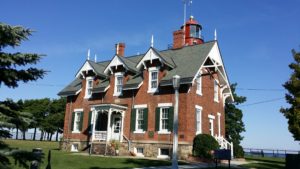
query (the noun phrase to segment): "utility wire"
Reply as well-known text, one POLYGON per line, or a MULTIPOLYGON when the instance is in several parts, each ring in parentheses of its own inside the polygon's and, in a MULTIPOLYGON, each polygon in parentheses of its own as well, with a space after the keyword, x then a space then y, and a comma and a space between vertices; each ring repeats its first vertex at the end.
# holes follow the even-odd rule
POLYGON ((243 107, 250 106, 254 105, 267 103, 272 102, 274 102, 280 100, 285 99, 285 97, 280 97, 282 98, 276 98, 268 100, 261 101, 247 104, 238 105, 238 107, 243 107))

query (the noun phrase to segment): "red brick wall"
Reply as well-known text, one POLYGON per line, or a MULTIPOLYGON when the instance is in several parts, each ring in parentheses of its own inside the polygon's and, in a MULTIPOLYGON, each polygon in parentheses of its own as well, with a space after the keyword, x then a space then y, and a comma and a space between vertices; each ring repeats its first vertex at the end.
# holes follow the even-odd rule
MULTIPOLYGON (((137 140, 168 141, 166 142, 172 141, 172 135, 168 134, 158 134, 155 131, 155 110, 159 102, 160 103, 174 103, 174 90, 172 86, 158 88, 162 94, 154 93, 155 94, 148 93, 148 79, 149 75, 147 70, 143 70, 144 81, 140 88, 137 90, 124 91, 122 96, 118 97, 113 97, 114 89, 114 84, 115 80, 113 75, 110 78, 110 87, 106 93, 96 94, 92 97, 98 99, 84 99, 85 91, 85 80, 82 81, 82 90, 77 97, 68 97, 68 102, 66 106, 66 111, 64 129, 64 139, 79 139, 84 142, 88 139, 86 130, 88 126, 88 115, 92 104, 110 103, 117 104, 127 104, 128 108, 125 113, 123 134, 128 138, 132 140, 137 140), (147 104, 148 110, 148 132, 144 134, 135 134, 130 131, 130 126, 131 108, 133 104, 147 104), (69 126, 72 119, 71 113, 77 108, 84 108, 83 129, 82 133, 72 133, 69 126), (154 137, 150 139, 148 134, 149 130, 154 132, 154 137)), ((188 85, 183 85, 180 87, 179 102, 179 141, 182 141, 192 143, 194 137, 196 132, 195 125, 195 105, 202 106, 202 129, 203 133, 209 133, 209 127, 208 114, 211 114, 215 116, 214 125, 214 133, 218 134, 218 119, 217 112, 221 113, 221 134, 224 135, 225 131, 224 110, 222 100, 222 98, 219 98, 219 103, 214 102, 214 91, 213 87, 214 81, 213 77, 218 78, 216 74, 211 75, 202 76, 202 96, 196 95, 196 83, 192 86, 188 85)), ((165 75, 166 71, 162 69, 159 74, 159 81, 165 75)), ((128 80, 125 76, 124 81, 128 80)))

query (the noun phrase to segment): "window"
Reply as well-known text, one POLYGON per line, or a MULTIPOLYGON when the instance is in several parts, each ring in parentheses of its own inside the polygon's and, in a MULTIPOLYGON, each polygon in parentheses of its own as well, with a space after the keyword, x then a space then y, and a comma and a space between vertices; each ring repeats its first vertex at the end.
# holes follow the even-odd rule
POLYGON ((196 80, 196 89, 197 87, 196 92, 197 94, 202 95, 202 77, 199 75, 196 80))
POLYGON ((196 105, 196 134, 198 134, 202 133, 202 107, 196 105))
POLYGON ((78 144, 72 144, 71 149, 72 152, 78 152, 78 144))
POLYGON ((82 117, 82 112, 78 111, 76 111, 75 113, 74 111, 73 123, 74 121, 73 126, 73 132, 79 132, 81 131, 82 123, 81 119, 82 117))
POLYGON ((115 74, 115 85, 114 92, 114 96, 118 96, 122 95, 123 85, 123 73, 119 72, 115 74))
POLYGON ((144 109, 137 109, 136 118, 136 126, 137 124, 136 129, 138 131, 143 131, 144 127, 144 109))
POLYGON ((210 114, 208 115, 209 121, 209 131, 212 136, 214 136, 214 122, 215 116, 214 116, 210 114))
POLYGON ((160 117, 161 121, 161 125, 160 129, 162 129, 159 131, 168 131, 169 127, 168 125, 169 123, 169 108, 161 108, 161 119, 160 117))
POLYGON ((214 80, 214 100, 215 102, 219 102, 219 94, 218 81, 216 80, 214 80))
POLYGON ((157 159, 158 158, 164 158, 165 159, 170 157, 170 152, 169 148, 159 148, 158 153, 157 159))
POLYGON ((135 147, 135 152, 137 156, 144 157, 144 153, 143 155, 144 149, 141 147, 137 147, 136 149, 135 147))
POLYGON ((199 34, 201 33, 200 30, 199 26, 193 25, 191 25, 190 28, 190 37, 199 38, 200 38, 201 35, 199 34))
POLYGON ((149 93, 153 93, 157 91, 158 85, 158 68, 154 67, 150 67, 152 68, 149 68, 149 84, 148 91, 149 93))
POLYGON ((86 80, 86 85, 85 98, 90 98, 92 94, 93 82, 93 77, 87 77, 86 80))

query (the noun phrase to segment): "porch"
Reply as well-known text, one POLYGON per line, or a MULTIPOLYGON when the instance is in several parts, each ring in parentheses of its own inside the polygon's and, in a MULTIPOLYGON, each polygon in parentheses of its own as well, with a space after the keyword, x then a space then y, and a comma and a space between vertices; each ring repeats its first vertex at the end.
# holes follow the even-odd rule
POLYGON ((111 104, 102 104, 98 105, 93 105, 91 109, 92 113, 90 123, 92 127, 91 134, 91 142, 108 142, 111 140, 116 140, 122 142, 123 138, 124 119, 125 111, 127 107, 121 105, 111 104))

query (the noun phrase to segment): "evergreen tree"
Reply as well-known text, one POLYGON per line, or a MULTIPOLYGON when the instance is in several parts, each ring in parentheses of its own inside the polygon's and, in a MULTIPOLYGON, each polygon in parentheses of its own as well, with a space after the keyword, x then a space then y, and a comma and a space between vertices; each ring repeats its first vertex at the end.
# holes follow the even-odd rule
POLYGON ((225 135, 227 140, 233 143, 234 156, 239 157, 243 157, 244 153, 243 154, 243 149, 240 145, 241 140, 243 140, 243 136, 241 136, 241 133, 245 131, 245 127, 243 122, 242 119, 243 115, 242 110, 241 110, 236 106, 238 105, 245 102, 246 101, 246 97, 242 96, 238 96, 235 91, 237 84, 235 83, 231 85, 231 90, 233 95, 234 101, 234 102, 225 104, 225 131, 225 135))
POLYGON ((290 106, 289 108, 281 108, 280 111, 287 118, 288 122, 288 128, 291 133, 296 141, 300 141, 300 55, 299 51, 298 53, 294 50, 292 50, 292 52, 294 60, 289 66, 289 68, 293 71, 288 81, 283 85, 284 87, 288 92, 285 96, 287 103, 291 105, 290 106))
MULTIPOLYGON (((37 54, 29 53, 19 53, 21 52, 11 53, 5 52, 2 50, 6 47, 16 48, 14 47, 20 46, 21 42, 28 39, 32 32, 30 29, 27 29, 20 26, 11 26, 0 22, 0 85, 4 84, 5 86, 14 88, 18 86, 18 82, 24 82, 33 81, 43 77, 46 72, 42 69, 38 69, 31 66, 37 63, 41 59, 41 55, 37 54)), ((11 127, 14 125, 13 121, 18 121, 20 118, 20 114, 16 110, 14 106, 13 102, 0 102, 0 168, 9 168, 10 162, 8 156, 15 158, 15 163, 18 163, 22 166, 28 168, 27 160, 28 161, 35 159, 31 152, 28 152, 20 150, 12 150, 1 140, 11 136, 7 130, 7 127, 11 127)))

